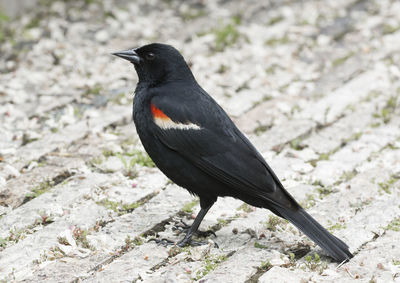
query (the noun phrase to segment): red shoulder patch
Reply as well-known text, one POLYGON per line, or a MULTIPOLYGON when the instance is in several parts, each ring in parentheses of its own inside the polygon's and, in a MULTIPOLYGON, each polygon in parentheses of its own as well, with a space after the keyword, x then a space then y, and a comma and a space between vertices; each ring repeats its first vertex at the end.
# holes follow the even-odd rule
POLYGON ((162 110, 158 108, 152 103, 151 104, 151 111, 154 117, 157 118, 166 119, 170 119, 162 110))

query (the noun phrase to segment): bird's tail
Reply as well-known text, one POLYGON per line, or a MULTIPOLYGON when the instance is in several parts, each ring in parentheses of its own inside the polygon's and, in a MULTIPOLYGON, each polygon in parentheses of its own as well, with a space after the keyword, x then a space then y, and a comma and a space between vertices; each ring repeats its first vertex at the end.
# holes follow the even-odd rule
POLYGON ((342 241, 338 238, 333 235, 329 232, 316 221, 312 216, 307 213, 304 209, 300 208, 296 211, 286 210, 278 207, 274 207, 282 216, 288 220, 317 244, 322 248, 331 256, 338 262, 348 261, 354 255, 349 251, 349 247, 342 241))

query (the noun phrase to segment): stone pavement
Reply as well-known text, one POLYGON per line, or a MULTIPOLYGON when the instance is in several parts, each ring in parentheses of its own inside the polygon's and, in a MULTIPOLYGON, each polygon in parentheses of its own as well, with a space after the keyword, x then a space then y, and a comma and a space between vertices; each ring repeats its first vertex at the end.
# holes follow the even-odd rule
POLYGON ((215 1, 95 1, 45 1, 19 18, 12 21, 0 13, 0 282, 351 282, 400 282, 400 2, 395 0, 215 1), (209 246, 181 248, 160 246, 148 240, 157 237, 178 240, 183 235, 174 227, 182 221, 190 223, 199 210, 198 200, 172 183, 156 169, 140 144, 131 119, 132 95, 137 79, 131 65, 112 57, 109 53, 155 41, 170 43, 182 51, 199 82, 227 111, 258 148, 295 198, 322 224, 348 244, 355 257, 349 263, 339 266, 290 224, 275 217, 269 211, 252 207, 230 198, 219 199, 200 226, 204 230, 211 229, 217 235, 209 237, 209 246))

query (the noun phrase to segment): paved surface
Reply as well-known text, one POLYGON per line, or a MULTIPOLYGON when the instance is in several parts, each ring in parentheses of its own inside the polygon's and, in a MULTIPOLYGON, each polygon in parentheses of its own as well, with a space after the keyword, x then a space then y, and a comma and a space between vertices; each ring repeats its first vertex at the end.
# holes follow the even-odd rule
POLYGON ((3 282, 192 282, 385 282, 400 281, 400 70, 400 2, 383 0, 367 1, 219 1, 124 1, 41 1, 42 5, 9 22, 3 15, 0 22, 0 277, 3 282), (217 237, 211 236, 209 246, 181 248, 161 247, 148 240, 156 236, 177 240, 183 235, 173 227, 182 221, 190 223, 199 209, 198 201, 166 178, 157 170, 144 152, 131 121, 132 94, 137 78, 130 65, 109 55, 113 51, 155 41, 167 42, 179 48, 190 63, 197 79, 227 111, 260 150, 287 188, 318 221, 348 243, 355 256, 351 262, 338 267, 317 247, 291 225, 274 217, 266 210, 256 209, 229 198, 219 200, 202 223, 202 230, 212 229, 217 237))

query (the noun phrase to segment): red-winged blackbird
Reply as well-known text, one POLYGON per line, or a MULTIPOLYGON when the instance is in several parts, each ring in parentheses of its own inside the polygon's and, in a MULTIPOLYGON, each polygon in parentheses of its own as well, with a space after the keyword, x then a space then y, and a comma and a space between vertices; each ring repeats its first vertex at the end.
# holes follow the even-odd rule
POLYGON ((192 243, 192 235, 196 233, 202 220, 217 198, 229 196, 239 199, 253 206, 267 208, 277 215, 288 220, 320 246, 337 261, 341 262, 353 257, 346 244, 326 230, 304 210, 284 188, 280 181, 261 155, 244 135, 239 130, 224 111, 204 89, 198 84, 184 59, 176 49, 168 45, 155 43, 138 48, 112 53, 133 63, 139 78, 135 93, 133 108, 133 119, 142 144, 159 169, 176 184, 185 188, 191 193, 199 196, 201 209, 184 238, 177 244, 181 246, 192 243))

